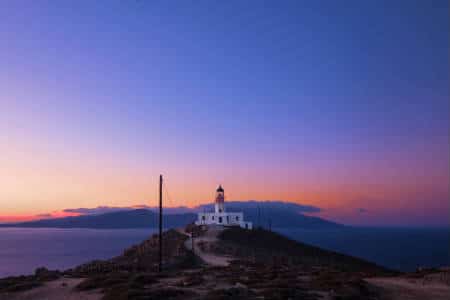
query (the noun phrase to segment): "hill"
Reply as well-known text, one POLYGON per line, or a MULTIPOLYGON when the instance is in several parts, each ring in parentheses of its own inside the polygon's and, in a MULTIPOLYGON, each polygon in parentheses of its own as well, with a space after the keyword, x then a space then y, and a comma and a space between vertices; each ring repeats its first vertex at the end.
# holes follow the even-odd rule
POLYGON ((250 231, 239 228, 222 229, 191 226, 185 229, 189 232, 195 231, 195 244, 183 232, 172 230, 165 232, 163 238, 165 251, 163 259, 164 276, 157 275, 158 249, 157 235, 124 251, 123 255, 104 261, 97 261, 80 266, 68 272, 73 276, 80 276, 90 278, 78 287, 82 290, 91 290, 102 287, 105 291, 105 299, 140 299, 153 295, 155 299, 159 298, 182 299, 289 299, 321 299, 319 295, 331 291, 343 299, 370 299, 374 294, 361 279, 367 277, 397 274, 392 271, 363 260, 321 249, 291 240, 281 235, 262 229, 250 231), (213 258, 226 257, 229 262, 225 264, 219 263, 213 258), (191 246, 195 245, 193 253, 191 246), (128 273, 134 274, 131 278, 128 273))
POLYGON ((216 300, 296 299, 309 300, 332 299, 350 300, 365 299, 403 299, 404 294, 415 300, 428 298, 445 299, 450 288, 442 279, 448 278, 448 271, 434 270, 412 274, 400 274, 363 260, 329 251, 294 241, 276 233, 261 229, 250 231, 238 228, 203 227, 189 226, 184 229, 170 230, 163 233, 163 271, 158 273, 158 236, 154 235, 141 243, 125 250, 122 255, 106 260, 93 261, 65 271, 49 271, 43 268, 38 269, 35 275, 0 279, 0 299, 16 300, 23 299, 32 299, 45 295, 46 299, 61 299, 66 296, 72 299, 121 300, 129 299, 216 300), (413 281, 420 282, 420 287, 415 290, 405 285, 399 287, 386 285, 404 280, 413 281), (219 256, 226 257, 229 262, 223 265, 213 264, 203 258, 213 258, 219 256), (434 279, 431 285, 421 278, 434 279), (195 232, 195 243, 190 236, 191 232, 195 232), (437 283, 440 290, 434 291, 437 283), (400 292, 397 296, 391 292, 400 292))
POLYGON ((382 267, 365 260, 323 249, 300 242, 292 240, 278 233, 262 229, 248 230, 243 230, 239 228, 231 228, 222 232, 219 236, 219 241, 216 245, 216 251, 225 255, 230 255, 242 259, 250 257, 255 261, 262 263, 281 264, 291 264, 315 267, 324 267, 333 268, 345 272, 363 272, 367 274, 373 275, 390 272, 387 268, 382 267))

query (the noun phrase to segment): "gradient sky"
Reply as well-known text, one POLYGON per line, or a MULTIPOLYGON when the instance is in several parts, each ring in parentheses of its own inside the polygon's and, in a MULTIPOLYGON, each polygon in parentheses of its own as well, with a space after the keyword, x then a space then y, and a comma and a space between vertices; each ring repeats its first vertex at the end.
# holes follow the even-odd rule
POLYGON ((223 183, 229 200, 282 200, 317 206, 324 210, 317 215, 348 224, 416 226, 448 225, 450 208, 449 181, 449 1, 157 1, 156 1, 0 1, 0 222, 78 207, 156 205, 158 174, 165 175, 170 198, 167 206, 193 206, 211 201, 217 184, 223 183))

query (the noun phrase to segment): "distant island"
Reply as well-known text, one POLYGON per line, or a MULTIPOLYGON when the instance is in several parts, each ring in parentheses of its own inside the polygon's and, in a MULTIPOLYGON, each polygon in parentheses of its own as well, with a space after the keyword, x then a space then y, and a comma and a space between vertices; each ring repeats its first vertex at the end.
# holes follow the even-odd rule
MULTIPOLYGON (((247 219, 255 225, 266 228, 270 227, 289 228, 318 229, 323 229, 342 228, 344 225, 333 222, 317 217, 304 215, 300 212, 302 208, 293 203, 273 202, 228 202, 227 206, 227 210, 231 212, 235 211, 239 211, 243 212, 247 219)), ((51 219, 46 219, 28 222, 0 224, 0 227, 57 228, 83 228, 106 229, 147 228, 153 228, 157 227, 158 221, 158 214, 151 210, 147 209, 136 209, 91 215, 85 215, 51 219)), ((197 220, 197 214, 193 212, 165 214, 163 221, 165 228, 173 228, 182 227, 197 220)), ((205 205, 199 208, 202 212, 212 210, 212 205, 205 205)))

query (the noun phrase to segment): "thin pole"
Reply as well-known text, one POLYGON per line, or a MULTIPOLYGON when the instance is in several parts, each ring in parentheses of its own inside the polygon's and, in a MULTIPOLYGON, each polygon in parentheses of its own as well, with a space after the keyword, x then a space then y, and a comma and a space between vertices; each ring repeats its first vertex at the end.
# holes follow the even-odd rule
POLYGON ((261 227, 260 226, 260 208, 258 204, 257 206, 257 224, 258 222, 257 228, 261 227))
POLYGON ((194 229, 192 229, 191 236, 192 246, 192 250, 193 254, 195 254, 194 245, 195 244, 194 241, 194 229))
POLYGON ((162 219, 163 215, 162 208, 162 191, 163 177, 164 176, 160 175, 159 188, 159 267, 158 269, 160 273, 162 270, 162 219))

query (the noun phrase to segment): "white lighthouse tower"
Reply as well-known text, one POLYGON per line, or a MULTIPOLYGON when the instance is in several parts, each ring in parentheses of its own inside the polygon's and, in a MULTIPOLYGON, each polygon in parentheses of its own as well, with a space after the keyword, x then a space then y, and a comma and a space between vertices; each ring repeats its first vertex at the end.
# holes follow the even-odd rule
POLYGON ((224 201, 225 199, 224 190, 221 185, 217 188, 216 192, 215 205, 215 213, 223 213, 225 212, 224 201))
POLYGON ((208 225, 231 226, 239 226, 248 229, 252 229, 252 223, 244 221, 244 217, 242 212, 225 212, 225 195, 223 187, 220 185, 217 189, 214 204, 214 212, 208 212, 198 213, 198 220, 194 223, 197 225, 208 225))

